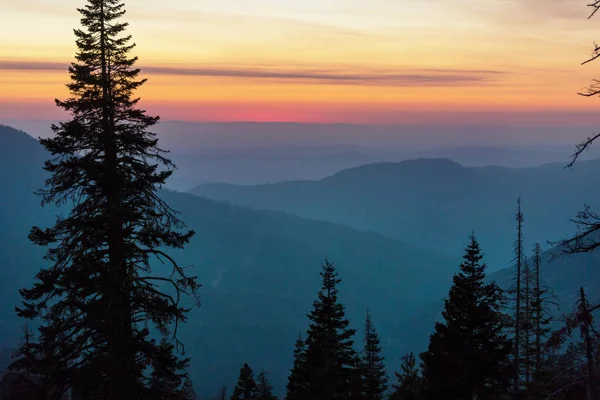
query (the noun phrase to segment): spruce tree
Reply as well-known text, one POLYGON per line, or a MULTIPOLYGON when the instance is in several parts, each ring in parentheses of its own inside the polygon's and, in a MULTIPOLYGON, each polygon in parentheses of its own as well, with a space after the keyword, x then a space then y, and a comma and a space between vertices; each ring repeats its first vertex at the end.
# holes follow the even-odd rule
POLYGON ((8 368, 12 370, 20 370, 28 374, 35 373, 39 374, 41 371, 37 370, 38 363, 36 363, 36 358, 39 358, 40 354, 40 350, 35 340, 33 333, 29 327, 26 324, 22 329, 21 339, 18 346, 12 355, 12 361, 8 368))
POLYGON ((303 399, 307 384, 307 378, 305 369, 306 367, 306 345, 302 335, 300 333, 295 343, 294 352, 293 351, 294 357, 293 366, 288 377, 288 382, 286 386, 286 400, 303 399))
POLYGON ((174 345, 163 338, 158 346, 159 356, 152 359, 152 372, 150 378, 149 393, 145 399, 168 400, 166 399, 179 400, 189 400, 183 390, 182 386, 185 381, 186 373, 184 371, 189 360, 187 359, 180 359, 174 352, 174 345))
POLYGON ((338 293, 337 286, 340 280, 333 264, 326 259, 321 268, 322 286, 318 294, 318 298, 314 301, 312 310, 308 315, 310 322, 306 340, 300 358, 296 358, 298 365, 296 377, 288 383, 288 389, 289 399, 314 400, 330 400, 347 399, 356 395, 355 391, 357 375, 357 363, 358 357, 353 348, 353 338, 355 331, 349 328, 349 322, 346 318, 344 306, 338 300, 338 293), (290 392, 290 383, 294 390, 290 392))
POLYGON ((159 360, 167 358, 166 351, 150 334, 150 328, 155 327, 157 336, 168 337, 185 320, 187 310, 178 302, 182 294, 195 294, 198 288, 195 278, 189 276, 164 249, 184 247, 194 232, 185 230, 176 213, 158 197, 157 191, 171 174, 174 166, 158 146, 155 134, 147 130, 159 121, 139 108, 134 93, 146 80, 139 78, 140 70, 134 67, 137 58, 130 55, 134 46, 125 32, 128 23, 121 22, 126 10, 120 0, 89 0, 81 10, 83 29, 75 30, 77 48, 76 59, 69 68, 71 81, 67 86, 72 96, 64 100, 56 100, 56 104, 72 115, 70 120, 52 126, 53 137, 39 140, 52 156, 44 167, 51 175, 41 193, 43 204, 54 203, 69 206, 69 214, 58 217, 54 226, 47 229, 33 228, 29 237, 35 244, 48 247, 46 258, 52 265, 40 271, 32 288, 21 290, 23 305, 16 310, 22 318, 41 318, 40 347, 53 343, 57 345, 52 358, 46 358, 45 369, 53 371, 65 390, 75 387, 89 399, 120 400, 150 399, 149 381, 158 379, 156 371, 148 370, 148 366, 159 366, 159 360), (173 270, 155 276, 150 265, 157 259, 165 262, 173 270))
POLYGON ((393 386, 394 390, 390 396, 390 400, 420 400, 423 396, 423 380, 416 365, 416 359, 413 353, 410 353, 402 357, 401 361, 400 372, 396 372, 395 374, 397 381, 393 386))
POLYGON ((193 386, 193 383, 188 373, 186 373, 184 377, 184 381, 182 391, 183 396, 185 400, 196 400, 197 396, 193 386))
POLYGON ((500 310, 503 306, 502 293, 495 283, 485 283, 485 274, 486 264, 482 261, 483 255, 474 235, 471 235, 459 271, 455 276, 442 314, 444 321, 436 323, 434 332, 431 336, 428 350, 421 355, 424 366, 424 374, 427 398, 431 400, 438 399, 452 400, 481 399, 495 399, 505 394, 509 385, 511 371, 509 360, 511 345, 505 334, 505 317, 500 310))
POLYGON ((362 365, 364 369, 364 400, 382 400, 385 396, 387 389, 387 380, 388 380, 383 357, 381 355, 381 348, 379 336, 372 322, 369 311, 367 311, 365 323, 364 349, 363 352, 362 365))
POLYGON ((238 381, 236 385, 233 390, 233 393, 230 400, 257 400, 257 384, 255 380, 253 371, 249 365, 246 362, 241 369, 239 375, 238 381))
POLYGON ((273 388, 268 380, 264 371, 263 371, 257 376, 257 381, 256 400, 277 400, 277 397, 273 393, 273 388))

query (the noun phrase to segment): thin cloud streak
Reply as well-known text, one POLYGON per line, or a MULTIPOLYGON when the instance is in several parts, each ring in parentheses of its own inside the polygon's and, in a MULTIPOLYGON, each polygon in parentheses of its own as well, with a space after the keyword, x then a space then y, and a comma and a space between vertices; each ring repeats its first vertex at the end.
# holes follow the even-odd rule
MULTIPOLYGON (((485 70, 441 69, 417 69, 393 71, 370 71, 366 72, 337 69, 321 70, 305 69, 243 68, 215 67, 195 67, 191 68, 164 66, 146 66, 142 68, 144 73, 160 75, 208 77, 220 77, 238 79, 260 79, 281 81, 291 83, 305 83, 310 82, 318 84, 342 85, 379 86, 480 86, 490 85, 499 81, 507 74, 503 71, 485 70)), ((0 70, 27 71, 63 71, 67 70, 67 64, 56 62, 21 61, 6 61, 0 60, 0 70)))

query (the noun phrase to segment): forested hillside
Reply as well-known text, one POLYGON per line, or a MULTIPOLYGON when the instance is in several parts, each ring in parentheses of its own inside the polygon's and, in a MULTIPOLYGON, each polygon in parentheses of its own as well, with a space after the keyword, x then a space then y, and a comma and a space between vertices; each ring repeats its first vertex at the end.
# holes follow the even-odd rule
POLYGON ((285 182, 279 184, 248 186, 209 184, 196 187, 191 193, 233 203, 264 209, 282 210, 306 217, 331 221, 360 229, 375 231, 411 244, 456 254, 456 249, 461 247, 460 238, 472 228, 479 233, 493 270, 509 265, 513 231, 513 225, 510 217, 515 199, 520 196, 523 200, 523 209, 527 219, 526 229, 528 245, 538 241, 557 240, 573 232, 574 226, 570 221, 584 204, 599 205, 600 191, 596 186, 589 184, 600 171, 600 160, 582 161, 569 170, 564 168, 568 160, 561 164, 552 164, 534 168, 464 167, 448 159, 420 159, 396 163, 371 164, 342 171, 328 178, 318 181, 285 182))

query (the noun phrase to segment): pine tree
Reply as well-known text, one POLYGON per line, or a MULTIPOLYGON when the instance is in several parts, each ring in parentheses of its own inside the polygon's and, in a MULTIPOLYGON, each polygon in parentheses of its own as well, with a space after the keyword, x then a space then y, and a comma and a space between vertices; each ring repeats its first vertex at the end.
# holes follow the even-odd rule
POLYGON ((257 383, 256 400, 277 400, 277 397, 273 393, 273 388, 268 380, 264 371, 262 371, 257 378, 257 383))
POLYGON ((346 318, 344 306, 338 302, 338 294, 337 285, 341 282, 333 264, 326 259, 322 267, 321 275, 322 279, 322 286, 313 305, 313 309, 308 315, 310 322, 306 340, 304 344, 305 348, 302 352, 301 364, 298 369, 299 374, 292 380, 293 388, 301 389, 291 393, 288 386, 289 399, 314 400, 330 400, 347 399, 356 395, 355 391, 357 375, 357 363, 358 357, 352 346, 355 330, 349 328, 349 322, 346 318))
POLYGON ((288 382, 286 386, 286 400, 305 399, 305 392, 307 384, 306 366, 306 343, 301 334, 300 333, 295 343, 294 354, 294 359, 293 366, 288 377, 288 382))
POLYGON ((367 393, 368 389, 366 385, 367 366, 364 361, 364 357, 362 357, 360 353, 356 352, 349 366, 348 371, 347 400, 364 400, 368 397, 367 393))
POLYGON ((54 226, 48 229, 33 228, 29 237, 35 244, 48 247, 46 258, 52 266, 37 273, 37 281, 31 289, 22 289, 23 305, 16 310, 22 318, 41 318, 40 347, 50 342, 57 344, 54 357, 45 361, 52 364, 45 367, 57 371, 64 389, 77 386, 90 399, 145 399, 150 397, 148 367, 166 356, 158 342, 150 337, 150 327, 155 326, 160 336, 166 337, 184 321, 188 310, 179 304, 180 294, 195 294, 199 285, 165 252, 165 248, 182 248, 189 240, 193 231, 182 231, 183 225, 174 211, 158 197, 157 192, 172 172, 173 166, 158 147, 155 135, 147 130, 159 121, 137 107, 138 100, 133 93, 146 81, 138 77, 141 70, 134 68, 137 58, 129 55, 134 46, 125 32, 127 24, 120 20, 126 12, 120 0, 89 0, 81 10, 83 29, 75 30, 77 48, 76 61, 69 66, 71 98, 55 102, 72 116, 71 120, 52 126, 54 137, 39 140, 53 157, 44 166, 51 175, 42 191, 42 202, 70 206, 68 215, 58 217, 54 226), (173 270, 166 275, 153 276, 151 265, 155 259, 164 260, 173 270), (158 285, 171 287, 168 294, 158 285))
POLYGON ((413 353, 410 353, 402 357, 401 361, 400 372, 396 372, 395 375, 398 382, 392 386, 394 390, 389 400, 418 400, 422 399, 423 393, 423 380, 416 365, 416 360, 413 353))
POLYGON ((246 362, 241 369, 240 372, 237 384, 234 388, 231 400, 257 400, 257 386, 256 382, 254 378, 254 374, 250 366, 246 362))
POLYGON ((183 396, 185 400, 196 400, 197 396, 193 386, 193 383, 188 373, 186 373, 184 377, 184 381, 182 391, 183 396))
POLYGON ((188 363, 189 359, 179 359, 174 352, 174 345, 163 338, 158 347, 160 357, 152 358, 152 370, 149 387, 150 391, 145 399, 168 400, 189 400, 182 389, 182 385, 185 381, 187 375, 184 371, 188 363))
POLYGON ((381 349, 379 336, 372 322, 369 311, 367 311, 365 323, 364 349, 362 363, 364 370, 364 400, 380 400, 384 398, 387 390, 387 375, 384 363, 384 359, 381 355, 381 349))
POLYGON ((31 330, 26 325, 23 330, 21 341, 12 358, 12 361, 8 367, 9 370, 30 376, 34 376, 41 381, 44 393, 49 397, 53 399, 60 399, 67 390, 65 382, 64 366, 61 364, 61 360, 57 355, 58 344, 52 340, 47 340, 41 344, 31 330))
POLYGON ((34 336, 30 328, 26 324, 22 330, 21 339, 19 345, 12 355, 12 361, 8 368, 12 370, 21 370, 28 374, 41 372, 36 368, 39 364, 35 362, 39 355, 39 348, 36 344, 34 336))
POLYGON ((495 399, 506 393, 512 371, 509 364, 511 345, 505 334, 505 317, 500 311, 503 306, 502 293, 495 283, 485 284, 485 274, 486 264, 482 261, 483 255, 474 235, 471 235, 469 244, 465 251, 459 272, 453 277, 453 284, 445 303, 443 313, 444 321, 436 323, 434 332, 431 336, 428 350, 421 355, 424 366, 424 374, 427 399, 438 399, 453 400, 474 399, 495 399))
POLYGON ((522 273, 522 264, 524 259, 523 238, 523 224, 524 220, 521 208, 521 199, 517 198, 517 211, 516 215, 517 229, 517 238, 514 243, 515 261, 516 265, 515 286, 515 313, 514 324, 515 328, 514 341, 514 366, 513 391, 516 395, 521 389, 520 381, 521 376, 521 333, 522 319, 521 315, 522 307, 521 301, 522 293, 521 285, 522 273))

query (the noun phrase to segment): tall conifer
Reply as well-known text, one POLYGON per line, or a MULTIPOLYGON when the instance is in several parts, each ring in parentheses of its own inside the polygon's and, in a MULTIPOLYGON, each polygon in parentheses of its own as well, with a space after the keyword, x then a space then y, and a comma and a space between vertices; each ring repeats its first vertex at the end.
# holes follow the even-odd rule
POLYGON ((515 288, 514 292, 515 296, 514 333, 514 358, 513 356, 514 366, 513 391, 516 395, 521 389, 520 380, 521 382, 521 336, 522 318, 521 314, 522 310, 522 290, 521 286, 522 280, 522 266, 524 259, 523 236, 523 224, 524 220, 521 208, 521 199, 517 198, 517 210, 516 217, 517 227, 517 237, 514 243, 514 250, 515 256, 514 260, 516 265, 515 284, 515 288))
POLYGON ((301 333, 299 335, 295 343, 294 352, 294 357, 293 366, 288 377, 288 382, 286 386, 286 400, 303 399, 307 384, 307 378, 305 370, 307 366, 306 361, 306 343, 301 333))
POLYGON ((230 400, 257 400, 257 384, 255 380, 253 371, 249 365, 246 362, 241 369, 239 375, 238 381, 233 390, 233 393, 230 400))
POLYGON ((509 363, 509 357, 511 350, 510 342, 505 335, 505 316, 501 313, 502 301, 502 292, 495 283, 485 283, 485 274, 486 264, 482 262, 483 256, 475 237, 471 235, 469 244, 465 251, 464 260, 460 266, 460 271, 456 274, 442 313, 444 321, 436 323, 434 332, 431 336, 428 350, 422 356, 427 399, 432 400, 495 399, 505 394, 509 384, 511 371, 509 363))
POLYGON ((288 383, 288 399, 299 400, 345 400, 356 397, 357 381, 360 377, 357 366, 359 358, 353 347, 353 337, 356 331, 349 328, 349 322, 346 318, 344 306, 338 301, 338 291, 337 286, 340 280, 333 264, 326 259, 323 264, 321 273, 322 285, 317 298, 314 302, 312 311, 308 315, 310 322, 305 342, 296 342, 295 361, 288 383))
POLYGON ((137 58, 130 55, 134 46, 125 32, 128 24, 121 21, 125 13, 121 0, 89 0, 80 11, 83 28, 75 30, 77 48, 76 59, 69 68, 71 82, 67 85, 72 97, 55 102, 72 116, 70 120, 52 126, 54 136, 40 141, 53 157, 44 166, 51 175, 41 193, 43 204, 54 203, 70 206, 68 215, 58 217, 54 226, 47 229, 33 228, 29 238, 36 244, 49 247, 46 256, 52 266, 40 271, 32 288, 21 290, 23 305, 16 311, 24 318, 41 318, 40 347, 54 342, 57 346, 52 359, 46 359, 48 369, 52 369, 64 388, 75 387, 89 399, 132 400, 151 398, 150 381, 158 379, 157 371, 146 368, 159 365, 159 360, 169 358, 169 351, 151 336, 149 328, 155 326, 158 336, 168 337, 186 317, 187 310, 178 302, 182 293, 195 294, 199 285, 165 252, 165 248, 182 248, 194 233, 180 230, 184 225, 157 193, 174 168, 157 144, 157 138, 148 129, 158 122, 158 117, 149 116, 140 107, 134 93, 146 80, 139 78, 140 70, 134 67, 137 58), (160 259, 172 269, 164 274, 153 275, 151 265, 153 259, 160 259))
POLYGON ((266 374, 263 370, 258 376, 256 380, 257 385, 256 396, 256 400, 277 400, 277 397, 273 393, 273 388, 267 378, 266 374))
POLYGON ((318 400, 335 400, 348 398, 352 380, 356 378, 356 353, 353 348, 353 338, 355 330, 349 328, 349 321, 345 316, 345 307, 339 302, 337 285, 341 282, 333 264, 326 258, 321 270, 322 286, 313 305, 313 309, 308 315, 310 322, 306 342, 307 399, 318 400))
POLYGON ((369 311, 367 311, 365 322, 364 349, 362 356, 362 365, 364 376, 364 400, 380 400, 384 398, 387 390, 387 380, 388 380, 383 357, 381 355, 381 348, 379 336, 372 322, 369 311))
POLYGON ((423 393, 423 380, 419 373, 419 369, 416 365, 416 359, 413 353, 409 353, 401 358, 400 371, 395 373, 397 382, 393 386, 394 391, 392 393, 389 400, 418 400, 422 399, 423 393))

